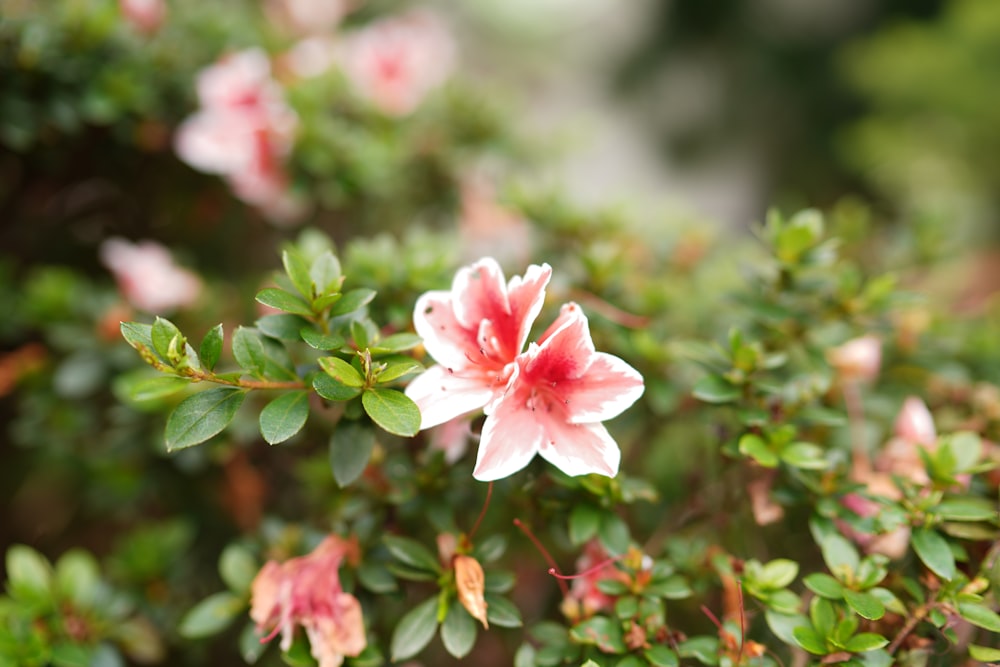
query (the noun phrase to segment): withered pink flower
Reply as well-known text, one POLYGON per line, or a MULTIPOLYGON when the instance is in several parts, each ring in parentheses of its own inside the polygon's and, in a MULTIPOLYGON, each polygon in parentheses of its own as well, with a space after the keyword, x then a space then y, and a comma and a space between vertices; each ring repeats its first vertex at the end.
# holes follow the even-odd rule
POLYGON ((850 340, 839 346, 828 350, 827 358, 843 380, 871 382, 878 376, 881 362, 881 341, 877 336, 867 335, 850 340))
POLYGON ((124 18, 137 30, 145 34, 151 34, 158 30, 165 20, 167 9, 165 0, 119 0, 119 8, 124 18))
POLYGON ((177 266, 169 250, 155 241, 142 241, 134 244, 124 239, 115 237, 103 242, 99 251, 102 262, 113 274, 124 297, 136 308, 154 314, 162 314, 193 303, 201 294, 202 282, 193 272, 177 266))
POLYGON ((251 586, 251 617, 257 625, 259 632, 270 631, 261 641, 269 641, 281 633, 281 649, 286 652, 291 646, 295 625, 302 626, 309 640, 312 654, 321 667, 338 667, 346 656, 358 656, 367 645, 360 603, 354 596, 342 591, 338 571, 345 558, 355 553, 356 545, 335 536, 329 536, 309 554, 282 562, 268 561, 256 576, 251 586))
POLYGON ((618 357, 595 351, 586 317, 577 304, 570 303, 563 306, 559 316, 536 343, 531 343, 526 352, 518 356, 507 385, 484 409, 486 416, 473 475, 482 482, 500 479, 522 470, 537 453, 568 475, 596 473, 614 477, 617 473, 621 457, 618 445, 601 422, 615 417, 635 402, 644 391, 643 379, 635 369, 618 357))
POLYGON ((515 277, 505 284, 502 269, 493 258, 485 258, 458 271, 450 291, 430 291, 419 298, 415 306, 414 323, 417 334, 423 338, 425 348, 437 363, 415 379, 406 389, 406 393, 420 408, 422 416, 421 428, 426 429, 481 409, 504 387, 513 369, 513 362, 524 346, 531 326, 541 309, 551 270, 547 264, 530 266, 523 277, 515 277))
POLYGON ((454 58, 454 46, 451 35, 438 17, 426 11, 415 10, 404 14, 379 20, 346 36, 341 57, 341 63, 346 75, 358 93, 386 115, 403 116, 412 112, 430 91, 442 84, 450 74, 454 58))
POLYGON ((280 86, 272 79, 269 60, 264 52, 257 48, 229 55, 200 73, 196 85, 201 108, 181 124, 175 136, 175 150, 182 159, 196 169, 225 177, 239 198, 257 207, 267 216, 279 222, 289 221, 302 213, 302 205, 290 190, 284 162, 290 152, 297 124, 297 115, 284 101, 280 86))

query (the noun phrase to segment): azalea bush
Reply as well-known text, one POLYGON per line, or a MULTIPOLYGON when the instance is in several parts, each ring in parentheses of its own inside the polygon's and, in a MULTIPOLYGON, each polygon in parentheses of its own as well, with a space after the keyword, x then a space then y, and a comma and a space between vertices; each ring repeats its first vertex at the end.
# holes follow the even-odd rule
POLYGON ((1000 661, 1000 445, 1000 325, 995 300, 960 241, 930 249, 927 224, 890 228, 856 198, 821 211, 769 212, 738 235, 681 215, 637 221, 615 209, 581 209, 559 194, 507 178, 509 166, 529 167, 490 106, 452 69, 460 59, 445 16, 389 3, 79 1, 42 16, 17 3, 1 27, 0 166, 15 177, 0 203, 17 224, 2 237, 19 251, 0 258, 0 412, 5 416, 0 490, 5 586, 0 602, 0 665, 248 664, 308 666, 426 664, 545 666, 738 665, 926 665, 1000 661))

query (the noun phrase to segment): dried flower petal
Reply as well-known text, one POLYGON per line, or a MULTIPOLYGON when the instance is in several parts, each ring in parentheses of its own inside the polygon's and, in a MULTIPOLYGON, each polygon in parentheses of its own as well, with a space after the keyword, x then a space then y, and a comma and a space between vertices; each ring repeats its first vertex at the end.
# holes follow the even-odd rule
POLYGON ((454 566, 459 600, 472 617, 481 622, 484 628, 488 629, 487 612, 487 604, 484 598, 484 591, 485 579, 483 569, 476 559, 466 555, 457 555, 454 560, 454 566))

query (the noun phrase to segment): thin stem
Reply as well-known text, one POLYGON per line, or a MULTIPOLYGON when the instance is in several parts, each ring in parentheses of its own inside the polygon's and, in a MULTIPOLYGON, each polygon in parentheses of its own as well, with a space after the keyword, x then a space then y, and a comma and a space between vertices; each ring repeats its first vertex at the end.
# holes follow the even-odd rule
POLYGON ((641 329, 647 327, 650 321, 649 317, 632 314, 617 307, 592 293, 580 290, 573 290, 570 296, 609 320, 619 325, 634 329, 641 329))
POLYGON ((924 620, 937 603, 933 600, 933 593, 931 598, 924 604, 916 608, 911 616, 903 627, 886 649, 889 654, 894 654, 905 639, 916 627, 920 622, 924 620))
POLYGON ((204 381, 247 389, 305 389, 306 385, 301 381, 284 381, 250 380, 240 378, 233 380, 220 377, 213 373, 208 373, 191 369, 184 375, 196 381, 204 381))
POLYGON ((478 530, 483 519, 490 504, 493 488, 493 483, 491 480, 488 485, 486 498, 480 513, 471 530, 468 535, 468 538, 470 542, 478 530))
POLYGON ((564 575, 560 573, 553 567, 549 569, 548 573, 558 579, 567 580, 571 580, 585 577, 603 569, 612 564, 624 558, 625 554, 621 554, 604 560, 582 572, 571 575, 564 575))
MULTIPOLYGON (((552 556, 527 526, 516 517, 513 521, 514 525, 526 535, 550 566, 550 573, 554 572, 559 573, 559 568, 552 556)), ((557 582, 564 597, 568 596, 569 592, 568 586, 562 578, 557 577, 557 582)))

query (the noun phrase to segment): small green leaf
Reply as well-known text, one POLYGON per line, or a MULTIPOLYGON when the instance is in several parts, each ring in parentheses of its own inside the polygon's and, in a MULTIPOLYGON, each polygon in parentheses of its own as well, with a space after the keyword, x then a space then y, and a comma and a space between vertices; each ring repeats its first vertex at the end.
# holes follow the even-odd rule
POLYGON ((151 337, 153 346, 156 352, 163 358, 173 363, 179 353, 184 349, 183 347, 185 340, 178 328, 170 321, 161 317, 157 317, 151 329, 151 337))
POLYGON ((429 643, 436 633, 438 625, 437 614, 438 601, 436 597, 432 597, 411 610, 401 618, 394 631, 391 640, 391 660, 395 662, 407 659, 419 653, 429 643))
POLYGON ((296 342, 300 340, 300 330, 309 327, 309 321, 300 316, 289 314, 274 314, 261 317, 255 323, 256 328, 267 337, 289 342, 296 342))
POLYGON ((332 401, 346 401, 356 397, 363 391, 358 387, 347 386, 324 373, 318 374, 313 378, 312 386, 319 396, 332 401))
POLYGON ((264 288, 255 295, 255 300, 264 305, 285 312, 309 317, 313 315, 312 308, 304 301, 298 297, 290 293, 278 288, 264 288))
POLYGON ((799 569, 799 565, 794 561, 786 559, 775 559, 764 565, 759 576, 759 583, 770 589, 778 589, 783 588, 792 583, 798 574, 799 569))
POLYGON ((985 663, 1000 663, 1000 649, 976 645, 969 645, 968 649, 970 656, 975 660, 985 663))
POLYGON ((219 572, 222 579, 233 593, 244 596, 249 593, 251 584, 259 569, 257 562, 246 548, 237 544, 230 544, 222 552, 219 562, 219 572))
POLYGON ((334 478, 341 488, 345 487, 359 478, 367 466, 372 454, 375 443, 375 432, 367 426, 359 423, 342 420, 337 426, 330 439, 329 452, 329 459, 334 478))
POLYGON ((664 580, 655 581, 646 588, 646 593, 650 595, 656 595, 668 599, 685 599, 691 596, 693 592, 686 578, 682 575, 678 574, 674 574, 663 579, 664 580))
POLYGON ((947 499, 938 504, 933 511, 944 519, 956 521, 995 521, 999 518, 996 504, 983 498, 970 497, 947 499))
POLYGON ((252 665, 256 663, 267 648, 269 644, 261 642, 261 634, 257 632, 255 623, 248 622, 242 630, 238 639, 238 647, 241 656, 246 663, 252 665))
POLYGON ((306 423, 309 412, 309 393, 305 391, 293 391, 282 395, 267 404, 262 410, 259 417, 260 431, 266 442, 272 445, 286 441, 300 431, 306 423))
POLYGON ((857 549, 847 539, 836 533, 830 533, 822 538, 819 544, 824 560, 831 571, 836 575, 840 575, 845 569, 851 573, 857 570, 860 562, 860 558, 857 549))
POLYGON ((222 388, 214 388, 186 398, 168 418, 165 433, 167 450, 172 451, 198 444, 220 433, 231 421, 246 397, 246 392, 238 389, 222 388))
POLYGON ((823 573, 814 573, 805 577, 803 581, 806 587, 818 595, 831 600, 838 600, 843 598, 844 590, 840 582, 830 575, 823 573))
POLYGON ((573 544, 578 546, 583 544, 595 536, 600 525, 601 517, 602 513, 592 505, 584 503, 574 506, 570 514, 568 527, 570 540, 573 544))
POLYGON ((743 434, 739 441, 738 448, 741 453, 751 458, 763 467, 772 468, 778 466, 778 457, 763 439, 759 436, 753 433, 743 434))
POLYGON ((860 653, 880 649, 888 644, 889 640, 879 634, 873 633, 860 633, 851 638, 845 645, 844 648, 853 653, 860 653))
POLYGON ((601 652, 616 654, 624 653, 628 650, 625 644, 621 623, 617 619, 613 619, 603 616, 594 616, 577 624, 570 629, 570 636, 579 643, 595 645, 601 652))
POLYGON ((154 351, 151 334, 151 325, 134 322, 122 322, 120 325, 120 330, 124 339, 135 349, 146 349, 152 352, 154 351))
POLYGON ((484 596, 487 605, 487 618, 490 625, 499 627, 514 628, 522 626, 521 614, 517 607, 508 599, 488 592, 484 596))
POLYGON ((295 288, 305 299, 310 300, 314 297, 312 279, 310 275, 309 267, 301 253, 293 248, 288 248, 283 251, 282 256, 282 263, 285 271, 295 288))
POLYGON ((718 404, 730 402, 737 400, 741 394, 740 388, 731 384, 723 378, 717 375, 709 375, 704 377, 696 383, 693 391, 693 395, 700 400, 709 403, 718 404))
POLYGON ((373 592, 383 594, 393 592, 397 590, 398 586, 395 579, 386 567, 380 563, 368 561, 363 561, 357 570, 357 576, 359 581, 363 587, 373 592))
POLYGON ((694 658, 703 664, 708 665, 714 665, 718 664, 718 657, 719 641, 715 637, 703 636, 697 636, 682 642, 677 645, 677 651, 680 658, 694 658))
POLYGON ((91 664, 93 650, 89 647, 85 647, 78 644, 65 642, 59 642, 53 644, 51 648, 51 664, 55 667, 89 667, 91 664))
POLYGON ((100 570, 96 559, 90 553, 76 547, 64 553, 58 560, 55 566, 55 579, 57 587, 61 594, 70 598, 74 604, 80 607, 93 607, 98 598, 101 587, 100 570))
POLYGON ((412 539, 391 535, 384 535, 382 539, 393 556, 405 564, 419 569, 436 573, 440 573, 442 568, 437 558, 426 547, 412 539))
POLYGON ((622 518, 613 512, 605 511, 602 515, 597 535, 601 543, 610 555, 623 554, 628 550, 631 538, 628 526, 622 518))
POLYGON ((379 340, 370 348, 373 354, 380 354, 404 352, 413 349, 422 343, 421 337, 415 334, 403 332, 390 335, 379 340))
POLYGON ((363 387, 366 381, 359 372, 349 363, 338 357, 331 356, 318 359, 318 363, 325 373, 330 376, 341 384, 351 387, 363 387))
POLYGON ((1000 615, 983 605, 971 602, 959 602, 958 607, 959 615, 972 624, 995 633, 1000 633, 1000 615))
POLYGON ((188 387, 191 383, 190 379, 169 375, 156 375, 151 377, 144 375, 139 377, 132 377, 124 376, 123 387, 128 394, 128 398, 137 403, 155 401, 171 396, 188 387))
POLYGON ((214 594, 203 600, 184 615, 178 627, 179 634, 188 639, 196 639, 216 634, 226 628, 236 616, 240 615, 246 610, 246 600, 230 592, 226 591, 214 594))
POLYGON ((232 350, 237 363, 248 373, 257 377, 263 377, 263 371, 265 363, 265 355, 259 329, 241 326, 236 329, 232 338, 232 350))
POLYGON ((405 437, 413 436, 420 430, 421 416, 419 409, 413 401, 402 393, 396 390, 379 387, 374 387, 362 393, 362 401, 365 411, 378 426, 390 433, 405 437))
POLYGON ((829 467, 829 462, 825 459, 823 449, 814 444, 805 442, 796 442, 782 449, 780 456, 781 460, 790 465, 797 468, 809 470, 822 470, 829 467))
POLYGON ((938 533, 932 529, 924 527, 914 531, 911 538, 911 542, 915 552, 923 563, 933 572, 942 578, 949 581, 955 576, 956 568, 954 556, 946 540, 938 533))
POLYGON ((814 597, 810 602, 810 607, 809 611, 812 624, 815 630, 823 636, 827 636, 832 633, 837 621, 837 613, 832 603, 827 599, 820 597, 814 597))
POLYGON ((9 585, 16 588, 20 591, 29 591, 35 593, 48 592, 52 578, 52 572, 50 563, 42 554, 30 547, 24 545, 16 544, 8 549, 5 561, 9 585))
POLYGON ((389 383, 405 375, 423 370, 423 366, 419 363, 409 359, 408 361, 389 363, 384 370, 379 373, 377 380, 378 383, 389 383))
POLYGON ((792 629, 792 634, 797 644, 802 648, 815 655, 825 655, 828 651, 826 645, 825 639, 820 635, 812 627, 804 626, 799 626, 792 629))
POLYGON ((775 635, 782 641, 791 645, 798 644, 793 634, 794 629, 800 627, 808 627, 810 624, 808 619, 804 616, 800 614, 789 614, 777 612, 768 608, 765 612, 765 618, 768 626, 775 635))
POLYGON ((454 600, 449 609, 441 628, 441 640, 446 650, 454 657, 460 659, 467 655, 471 650, 475 643, 477 632, 476 622, 468 613, 463 606, 454 600))
POLYGON ((346 342, 343 337, 335 334, 324 334, 310 327, 303 327, 300 331, 300 335, 303 341, 315 349, 325 351, 338 349, 344 346, 346 342))
MULTIPOLYGON (((346 292, 330 311, 330 315, 334 317, 352 313, 363 307, 372 301, 378 292, 365 288, 361 288, 346 292)), ((366 345, 358 347, 368 347, 366 345)))
MULTIPOLYGON (((879 599, 870 593, 844 589, 843 594, 845 600, 850 607, 858 614, 864 618, 870 620, 879 620, 885 613, 885 607, 879 599)), ((880 648, 880 646, 873 648, 880 648)))
POLYGON ((676 667, 680 664, 677 654, 665 645, 655 645, 643 651, 644 656, 650 665, 654 667, 676 667))
POLYGON ((320 296, 339 292, 343 280, 341 266, 336 256, 329 251, 324 251, 314 260, 309 270, 310 279, 316 296, 320 296))
POLYGON ((224 339, 223 325, 220 323, 208 331, 201 342, 198 353, 204 367, 209 371, 213 370, 220 357, 224 339))

